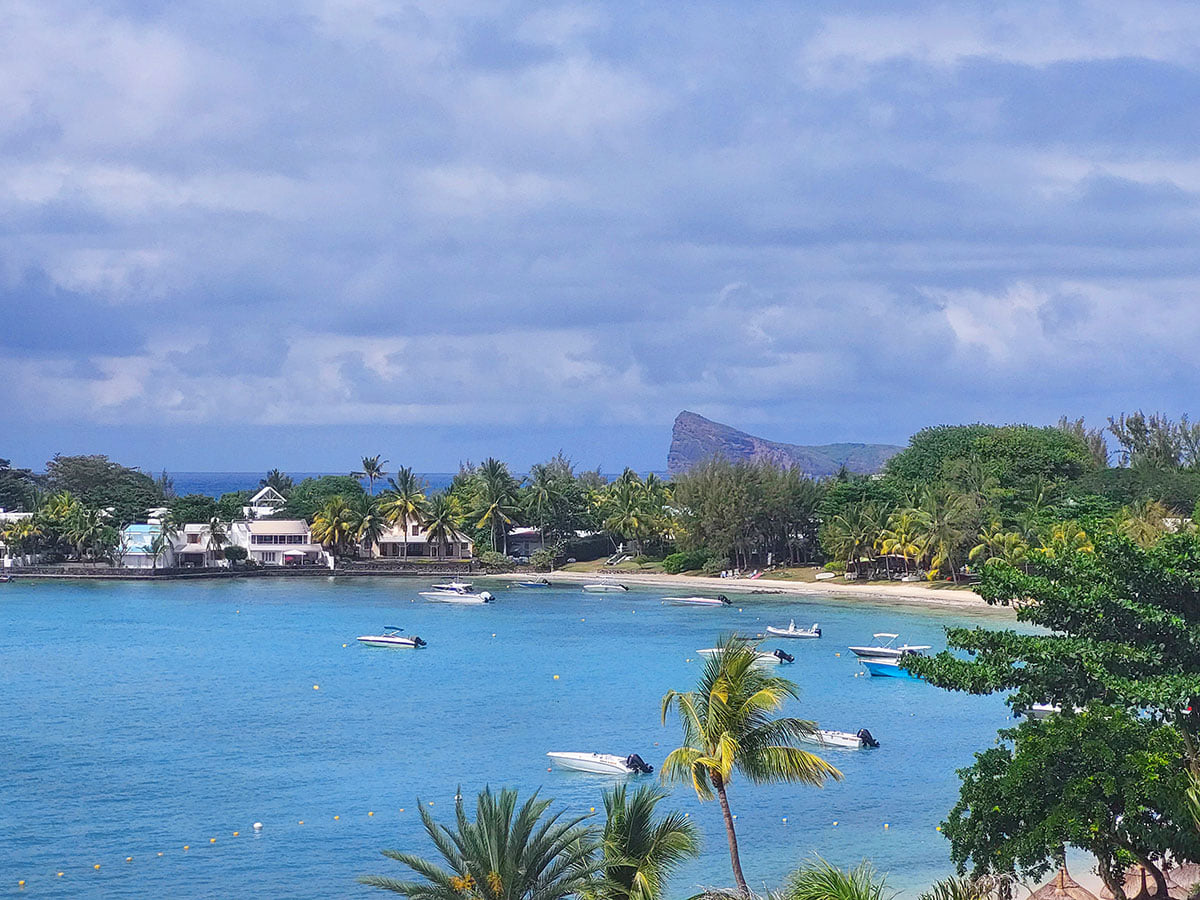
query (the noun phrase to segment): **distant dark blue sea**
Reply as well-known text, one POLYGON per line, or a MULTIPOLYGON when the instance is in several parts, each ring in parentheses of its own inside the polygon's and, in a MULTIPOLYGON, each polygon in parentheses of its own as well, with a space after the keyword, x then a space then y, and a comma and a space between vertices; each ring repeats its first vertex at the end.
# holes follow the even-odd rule
MULTIPOLYGON (((216 498, 225 493, 244 490, 257 490, 266 472, 168 472, 177 495, 202 494, 216 498)), ((429 492, 440 491, 449 485, 454 477, 453 473, 419 473, 419 477, 427 483, 429 492)), ((348 474, 325 472, 287 472, 296 484, 304 479, 333 474, 348 474)), ((376 492, 386 486, 386 480, 375 484, 376 492)), ((363 478, 362 482, 365 488, 368 484, 363 478)))

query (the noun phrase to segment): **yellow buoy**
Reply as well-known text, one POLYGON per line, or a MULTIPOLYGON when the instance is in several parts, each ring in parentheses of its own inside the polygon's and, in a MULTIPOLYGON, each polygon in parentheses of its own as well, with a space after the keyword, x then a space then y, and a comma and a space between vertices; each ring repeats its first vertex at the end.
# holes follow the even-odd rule
POLYGON ((883 827, 885 830, 889 828, 889 823, 885 823, 884 822, 883 827))
POLYGON ((62 877, 64 873, 60 871, 56 873, 56 877, 62 877))
POLYGON ((371 817, 374 815, 373 811, 369 811, 367 815, 370 817, 371 817))
POLYGON ((936 831, 941 832, 941 826, 939 825, 940 826, 936 826, 936 831))
POLYGON ((591 807, 590 810, 590 812, 594 813, 595 811, 595 807, 591 807))
POLYGON ((788 820, 787 817, 783 817, 782 820, 783 824, 786 824, 788 820))
POLYGON ((19 880, 18 882, 18 886, 23 888, 25 884, 25 880, 19 880))
POLYGON ((163 853, 162 852, 158 852, 157 855, 158 857, 162 857, 163 855, 163 853))
POLYGON ((555 674, 553 677, 554 680, 559 680, 560 675, 555 674))
POLYGON ((94 867, 95 870, 99 870, 100 868, 100 864, 95 864, 94 867))
POLYGON ((340 819, 340 815, 336 815, 333 817, 335 821, 340 819))
POLYGON ((303 820, 299 820, 298 824, 303 826, 304 822, 303 820))
POLYGON ((348 645, 345 643, 343 643, 343 648, 346 648, 348 645))
POLYGON ((232 836, 236 837, 239 836, 240 832, 236 831, 235 830, 232 834, 232 836))
POLYGON ((400 808, 399 812, 404 812, 405 810, 404 808, 400 808))
POLYGON ((210 844, 214 844, 216 842, 216 838, 210 838, 210 844))
POLYGON ((183 850, 187 851, 188 850, 190 849, 190 846, 188 845, 184 845, 183 850))
POLYGON ((838 824, 838 821, 837 822, 836 820, 832 823, 835 828, 838 824))
POLYGON ((428 804, 429 806, 433 806, 434 805, 434 801, 429 801, 428 804))
POLYGON ((126 857, 125 861, 127 862, 131 862, 132 861, 132 857, 126 857))
POLYGON ((314 684, 313 687, 314 690, 319 690, 319 685, 314 684))

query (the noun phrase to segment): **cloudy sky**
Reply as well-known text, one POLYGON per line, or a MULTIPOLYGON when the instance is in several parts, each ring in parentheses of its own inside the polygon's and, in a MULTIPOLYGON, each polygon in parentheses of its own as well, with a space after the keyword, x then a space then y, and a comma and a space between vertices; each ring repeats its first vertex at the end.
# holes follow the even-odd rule
POLYGON ((782 441, 898 441, 925 424, 979 420, 1049 422, 1065 412, 1095 421, 1134 407, 1198 414, 1200 311, 1200 7, 1193 3, 512 3, 495 0, 208 0, 204 3, 0 1, 0 455, 37 467, 53 452, 105 452, 132 464, 180 469, 343 468, 368 451, 432 472, 493 452, 521 466, 562 449, 585 466, 663 468, 672 417, 684 407, 782 441))

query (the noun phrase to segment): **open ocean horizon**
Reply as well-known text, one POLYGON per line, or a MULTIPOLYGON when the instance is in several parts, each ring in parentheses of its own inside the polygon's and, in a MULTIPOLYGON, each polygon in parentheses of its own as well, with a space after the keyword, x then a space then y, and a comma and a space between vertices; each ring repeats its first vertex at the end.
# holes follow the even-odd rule
MULTIPOLYGON (((179 496, 190 494, 203 494, 216 498, 225 493, 246 490, 258 490, 266 472, 173 472, 168 470, 167 474, 174 486, 175 493, 179 496)), ((426 482, 428 490, 432 492, 441 491, 450 485, 455 473, 418 473, 418 477, 426 482)), ((297 484, 307 478, 314 478, 330 475, 347 475, 343 472, 285 472, 297 484)), ((377 492, 386 486, 386 479, 376 481, 375 486, 377 492)), ((363 486, 367 486, 367 479, 361 479, 363 486)))

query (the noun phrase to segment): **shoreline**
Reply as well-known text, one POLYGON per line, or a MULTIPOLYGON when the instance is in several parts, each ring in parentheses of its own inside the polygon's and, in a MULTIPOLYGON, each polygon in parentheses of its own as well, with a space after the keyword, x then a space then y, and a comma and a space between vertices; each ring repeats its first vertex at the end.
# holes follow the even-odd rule
MULTIPOLYGON (((892 584, 863 586, 771 580, 765 577, 757 579, 728 578, 650 573, 600 573, 555 571, 534 576, 580 584, 614 581, 643 586, 660 586, 664 588, 698 588, 713 592, 762 593, 766 595, 793 595, 852 600, 886 601, 915 607, 974 612, 996 615, 1014 614, 1010 607, 990 606, 975 593, 964 591, 940 591, 917 584, 892 584)), ((505 573, 489 576, 513 581, 529 579, 529 573, 505 573)))

